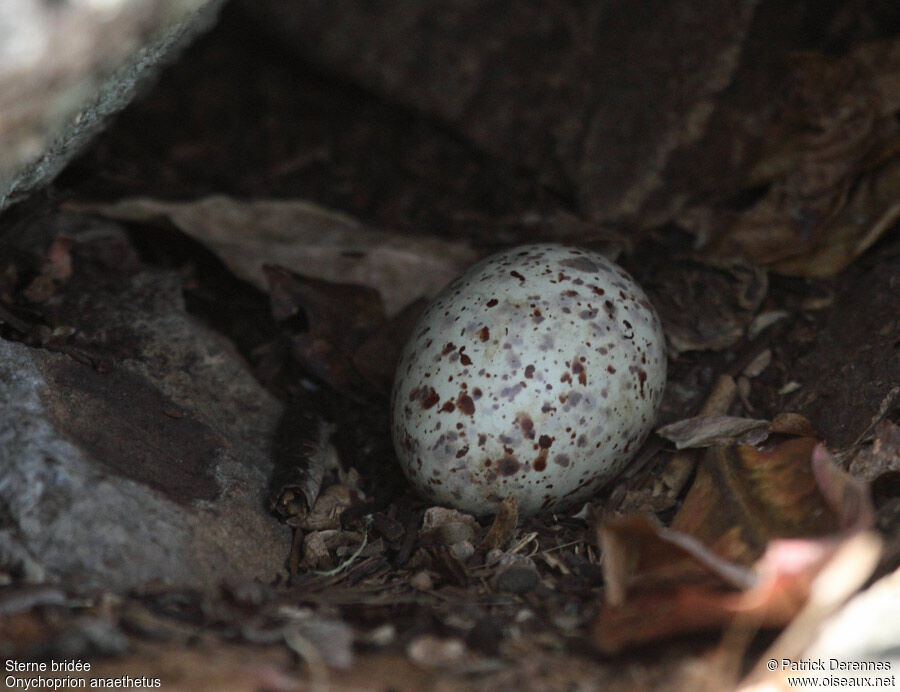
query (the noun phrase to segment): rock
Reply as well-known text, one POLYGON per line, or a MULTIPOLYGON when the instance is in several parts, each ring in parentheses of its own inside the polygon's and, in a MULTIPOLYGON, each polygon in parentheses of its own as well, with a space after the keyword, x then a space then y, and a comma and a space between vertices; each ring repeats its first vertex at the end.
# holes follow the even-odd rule
MULTIPOLYGON (((231 578, 270 581, 281 572, 290 547, 289 533, 266 512, 264 502, 267 481, 272 469, 270 445, 282 406, 256 382, 227 338, 196 323, 184 310, 179 277, 173 272, 142 267, 118 276, 110 272, 109 284, 72 286, 53 299, 82 302, 81 311, 69 310, 81 338, 118 353, 102 372, 67 355, 0 339, 0 520, 0 555, 25 556, 49 577, 74 587, 123 589, 156 580, 207 589, 231 578)), ((97 243, 103 232, 114 237, 117 227, 78 220, 66 230, 76 243, 97 243)))
POLYGON ((492 581, 492 585, 497 591, 521 595, 531 591, 540 583, 540 575, 531 560, 516 560, 511 563, 499 569, 492 581))
POLYGON ((0 210, 50 180, 101 130, 111 115, 122 109, 147 82, 193 38, 211 25, 224 0, 106 0, 102 2, 84 2, 80 0, 4 0, 0 5, 0 124, 0 210))
MULTIPOLYGON (((597 221, 634 217, 668 182, 675 185, 656 206, 677 204, 676 198, 691 191, 699 168, 708 169, 710 158, 731 166, 736 158, 726 137, 682 167, 680 151, 700 140, 712 126, 730 128, 715 117, 717 99, 735 75, 757 13, 757 2, 709 3, 702 0, 653 0, 638 7, 628 0, 562 5, 532 1, 385 0, 365 4, 349 0, 310 0, 294 5, 276 0, 239 0, 240 8, 263 23, 290 48, 325 69, 343 74, 375 91, 434 116, 484 150, 537 172, 543 181, 574 196, 580 208, 597 221), (666 172, 672 162, 680 169, 676 178, 666 172)), ((777 27, 794 26, 794 13, 782 12, 777 27)), ((763 25, 768 53, 773 51, 772 26, 763 25)))

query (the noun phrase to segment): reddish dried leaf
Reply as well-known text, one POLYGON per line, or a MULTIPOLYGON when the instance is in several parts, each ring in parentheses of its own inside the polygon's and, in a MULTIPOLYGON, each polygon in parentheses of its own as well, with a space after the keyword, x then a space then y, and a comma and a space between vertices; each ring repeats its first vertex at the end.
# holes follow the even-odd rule
POLYGON ((628 516, 601 523, 598 532, 598 542, 602 550, 607 602, 614 605, 624 604, 628 591, 667 588, 675 584, 683 586, 699 583, 748 587, 754 582, 753 573, 740 566, 726 562, 689 535, 669 530, 643 516, 628 516))
POLYGON ((742 627, 752 631, 758 628, 783 626, 792 620, 807 602, 814 579, 842 543, 832 539, 818 540, 792 539, 773 541, 763 556, 755 565, 756 583, 745 591, 729 589, 727 583, 677 583, 666 589, 640 593, 621 606, 603 605, 592 628, 593 643, 602 653, 611 654, 628 647, 675 635, 709 630, 726 626, 742 627))
POLYGON ((682 508, 673 521, 672 528, 697 537, 723 557, 748 565, 761 555, 767 544, 772 538, 826 535, 839 529, 838 517, 819 491, 810 463, 812 452, 817 442, 814 438, 795 438, 764 451, 747 446, 713 448, 708 452, 682 508))
MULTIPOLYGON (((673 590, 643 594, 631 600, 623 607, 603 606, 599 612, 592 631, 592 641, 595 647, 604 654, 611 655, 629 647, 675 635, 707 630, 729 624, 740 610, 741 592, 717 591, 702 585, 685 585, 673 590)), ((786 620, 764 624, 783 624, 786 620)))
POLYGON ((866 487, 839 469, 826 449, 813 438, 796 438, 764 451, 744 446, 709 449, 692 488, 670 530, 641 517, 625 517, 603 523, 597 531, 603 554, 607 601, 594 624, 594 645, 606 653, 664 636, 718 627, 739 620, 749 627, 784 625, 805 605, 813 579, 845 538, 873 526, 874 516, 866 487))

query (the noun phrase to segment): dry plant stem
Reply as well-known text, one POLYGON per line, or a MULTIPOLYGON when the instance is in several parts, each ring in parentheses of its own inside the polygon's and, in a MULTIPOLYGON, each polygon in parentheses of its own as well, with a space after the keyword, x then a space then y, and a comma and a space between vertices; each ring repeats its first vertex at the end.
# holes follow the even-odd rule
POLYGON ((895 224, 900 217, 900 201, 891 206, 878 220, 858 243, 854 250, 856 256, 861 255, 879 239, 889 227, 895 224))
POLYGON ((366 546, 368 541, 368 534, 367 532, 363 534, 363 539, 358 549, 345 560, 337 566, 331 570, 323 571, 313 571, 314 574, 330 577, 335 576, 339 574, 351 565, 362 552, 366 546))
POLYGON ((294 528, 294 532, 291 549, 288 562, 289 572, 289 578, 292 582, 299 572, 299 564, 302 553, 301 549, 303 541, 304 533, 302 529, 298 528, 294 528))
MULTIPOLYGON (((900 399, 900 386, 894 386, 887 394, 882 401, 877 412, 869 424, 851 445, 850 450, 855 451, 873 432, 877 424, 884 420, 892 406, 900 399)), ((853 454, 849 451, 845 453, 845 458, 851 458, 853 454)), ((845 461, 839 455, 835 455, 841 461, 845 461)))

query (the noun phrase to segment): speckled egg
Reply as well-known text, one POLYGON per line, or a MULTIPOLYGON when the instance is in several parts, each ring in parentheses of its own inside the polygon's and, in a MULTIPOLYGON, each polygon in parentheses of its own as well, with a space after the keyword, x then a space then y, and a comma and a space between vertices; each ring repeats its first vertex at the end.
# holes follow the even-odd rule
POLYGON ((666 360, 661 324, 645 294, 622 268, 596 252, 554 244, 520 246, 483 259, 446 287, 424 312, 400 358, 392 395, 392 436, 406 477, 431 501, 480 515, 492 513, 503 499, 514 494, 522 514, 556 510, 584 500, 623 469, 650 432, 665 384, 666 360))

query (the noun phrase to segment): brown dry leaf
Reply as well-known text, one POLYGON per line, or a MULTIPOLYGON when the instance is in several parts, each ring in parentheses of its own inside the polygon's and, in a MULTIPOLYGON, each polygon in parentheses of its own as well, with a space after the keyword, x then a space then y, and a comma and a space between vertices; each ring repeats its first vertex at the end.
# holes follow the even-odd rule
POLYGON ((676 449, 709 447, 733 442, 749 434, 761 435, 760 441, 768 435, 770 425, 769 421, 728 416, 708 416, 704 415, 686 419, 669 424, 657 430, 658 435, 675 443, 676 449))
POLYGON ((437 545, 453 545, 463 542, 474 544, 482 534, 482 529, 478 523, 472 515, 453 509, 438 506, 434 506, 426 510, 423 516, 422 523, 419 534, 420 544, 424 546, 437 545))
POLYGON ((683 531, 699 539, 723 557, 747 565, 760 556, 772 538, 825 536, 854 524, 860 507, 869 503, 867 489, 834 466, 829 459, 821 458, 815 464, 813 452, 818 443, 814 438, 794 438, 766 450, 745 446, 712 448, 707 452, 694 483, 672 525, 672 530, 683 531), (837 476, 844 479, 846 496, 836 511, 824 494, 832 498, 837 476), (818 484, 824 477, 828 482, 826 491, 818 484))
POLYGON ((783 412, 777 414, 772 420, 770 428, 770 433, 796 436, 801 437, 811 437, 815 436, 815 432, 811 423, 806 417, 800 414, 789 412, 783 412))
POLYGON ((598 541, 602 547, 608 601, 594 622, 594 645, 606 653, 664 636, 713 628, 732 623, 738 615, 747 627, 784 625, 803 608, 815 577, 848 535, 856 535, 874 524, 874 515, 866 488, 837 467, 828 451, 813 438, 796 438, 764 451, 745 446, 710 448, 684 503, 669 529, 639 517, 626 517, 603 523, 598 528, 598 541))
POLYGON ((395 369, 403 348, 428 301, 422 297, 410 304, 379 327, 375 328, 353 352, 353 364, 360 373, 375 389, 388 393, 391 389, 395 369))
POLYGON ((874 481, 885 474, 900 472, 900 426, 886 419, 876 424, 875 429, 875 438, 871 444, 857 453, 850 464, 849 471, 852 475, 869 481, 874 481))
POLYGON ((746 589, 754 583, 754 575, 749 569, 722 559, 690 535, 670 530, 643 516, 631 515, 607 521, 599 525, 597 541, 602 551, 606 602, 612 606, 625 605, 629 591, 640 590, 650 591, 672 585, 725 584, 746 589))
POLYGON ((494 549, 505 549, 514 534, 518 521, 518 504, 514 495, 509 495, 500 505, 491 526, 480 543, 480 549, 487 551, 494 549))
POLYGON ((79 206, 77 210, 96 213, 116 220, 146 223, 163 218, 213 251, 236 275, 263 290, 268 288, 262 266, 276 263, 294 272, 327 281, 353 283, 371 287, 380 293, 389 314, 394 314, 420 296, 432 296, 477 259, 477 253, 465 244, 424 236, 407 236, 372 230, 349 216, 307 202, 295 200, 238 200, 223 196, 211 196, 190 202, 169 202, 144 198, 123 199, 113 204, 79 206))
MULTIPOLYGON (((375 332, 386 324, 386 318, 378 291, 364 286, 330 282, 298 275, 281 267, 268 265, 264 268, 270 287, 270 297, 273 315, 277 321, 292 327, 291 341, 292 355, 310 373, 328 383, 338 391, 348 393, 359 391, 364 385, 362 376, 353 364, 356 351, 375 332), (298 328, 288 322, 301 316, 298 328)), ((393 367, 393 360, 383 366, 386 370, 393 367)), ((387 359, 392 354, 384 354, 387 359)))
MULTIPOLYGON (((728 580, 700 582, 685 581, 631 596, 622 606, 603 605, 595 621, 592 634, 594 646, 606 654, 614 654, 628 647, 679 634, 729 627, 753 632, 760 627, 775 627, 787 625, 805 608, 818 576, 830 563, 839 551, 862 535, 871 538, 874 534, 864 533, 836 539, 789 539, 772 541, 751 572, 756 575, 753 585, 742 592, 729 587, 728 580)), ((875 566, 875 560, 865 564, 866 577, 875 566)), ((852 582, 854 590, 860 585, 855 578, 852 582)))
POLYGON ((895 116, 900 107, 900 40, 864 44, 840 60, 819 55, 800 55, 794 69, 794 83, 783 112, 768 135, 761 158, 747 180, 747 189, 769 186, 768 192, 746 211, 731 215, 712 210, 694 210, 684 216, 685 226, 701 234, 716 236, 707 248, 713 255, 742 255, 779 273, 811 277, 826 277, 835 274, 861 254, 900 218, 900 200, 897 195, 900 168, 900 128, 895 116))
POLYGON ((765 271, 741 259, 703 258, 684 256, 673 257, 661 254, 647 270, 646 275, 651 278, 645 285, 661 318, 668 343, 678 351, 711 350, 722 350, 736 343, 744 334, 768 292, 768 279, 765 271))

